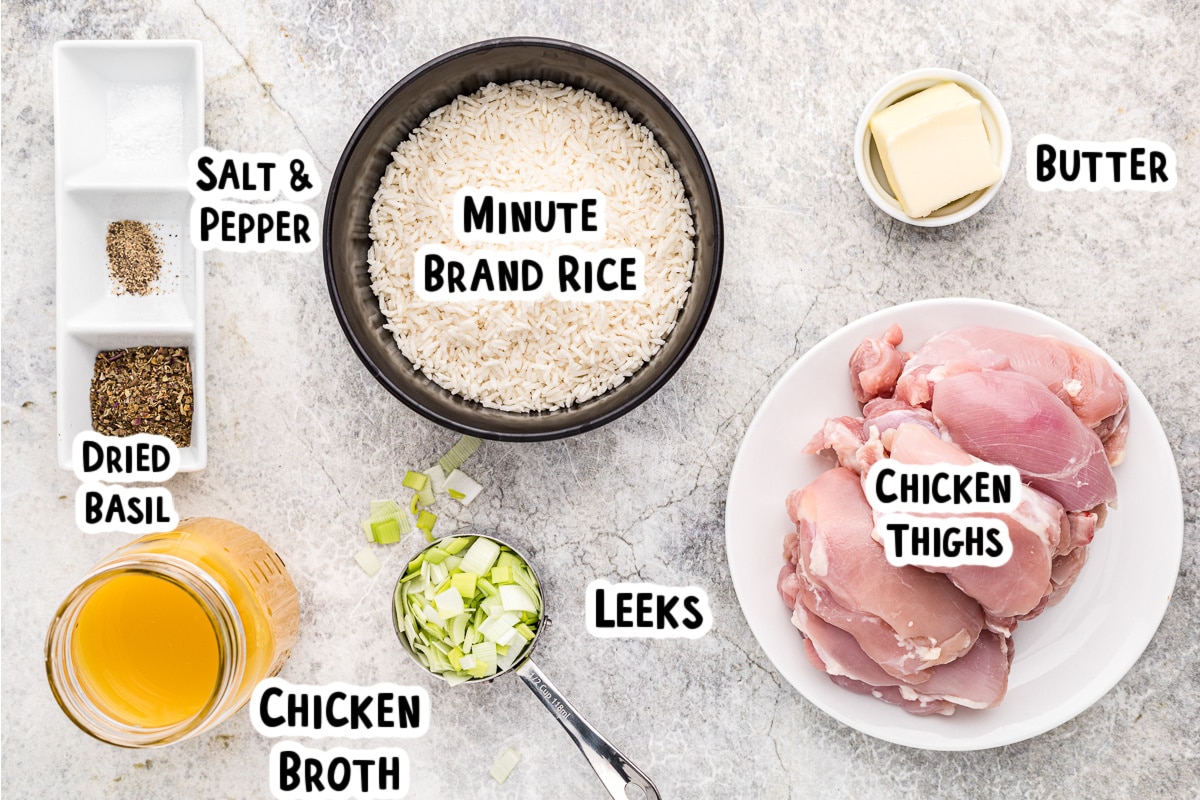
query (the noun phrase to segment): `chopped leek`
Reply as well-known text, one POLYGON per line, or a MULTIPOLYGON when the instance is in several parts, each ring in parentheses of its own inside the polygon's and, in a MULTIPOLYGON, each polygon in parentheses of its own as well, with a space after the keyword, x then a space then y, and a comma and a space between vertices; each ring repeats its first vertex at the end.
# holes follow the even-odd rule
POLYGON ((437 519, 437 515, 425 510, 421 510, 416 523, 416 527, 424 532, 427 540, 433 542, 432 530, 437 519))
POLYGON ((476 590, 477 575, 474 573, 463 572, 451 575, 451 584, 460 595, 465 598, 473 597, 476 590))
POLYGON ((444 550, 452 555, 456 555, 471 544, 471 537, 457 537, 444 542, 440 545, 444 550))
POLYGON ((512 748, 508 748, 499 755, 489 769, 489 773, 494 780, 498 783, 503 784, 519 762, 521 757, 519 752, 512 748))
POLYGON ((503 603, 498 594, 489 596, 482 599, 479 606, 483 613, 489 617, 497 616, 503 612, 503 603))
POLYGON ((428 669, 452 684, 489 677, 518 663, 535 637, 540 623, 541 595, 527 564, 506 547, 486 538, 471 536, 450 536, 429 547, 409 562, 397 587, 394 602, 400 629, 415 656, 428 669), (493 567, 503 556, 506 568, 493 567))
POLYGON ((431 564, 442 564, 449 557, 449 553, 445 550, 439 547, 433 547, 425 551, 424 556, 424 560, 431 564))
POLYGON ((381 568, 381 563, 369 546, 365 546, 354 555, 355 560, 359 565, 368 575, 372 577, 378 573, 381 568))
POLYGON ((423 473, 430 479, 430 487, 435 494, 441 494, 445 492, 445 487, 446 474, 440 466, 435 464, 423 473))
POLYGON ((429 476, 423 473, 414 472, 410 470, 406 472, 402 485, 415 491, 419 492, 428 486, 430 482, 429 476))
POLYGON ((479 575, 486 574, 493 566, 501 552, 501 546, 491 539, 477 538, 467 551, 460 568, 466 572, 473 572, 479 575))
POLYGON ((401 529, 397 517, 390 517, 385 519, 370 523, 372 537, 374 541, 380 544, 391 544, 399 542, 401 538, 401 529))
POLYGON ((506 652, 497 658, 497 671, 503 671, 509 669, 517 660, 525 648, 523 647, 509 647, 506 652))
POLYGON ((392 544, 400 541, 403 535, 412 530, 411 520, 393 500, 384 501, 370 501, 370 514, 367 520, 363 520, 362 527, 368 541, 384 544, 392 544))
POLYGON ((456 469, 447 476, 445 483, 445 487, 448 493, 464 505, 469 505, 482 491, 482 486, 460 470, 456 469))
POLYGON ((478 437, 463 435, 455 444, 438 462, 439 466, 447 476, 458 468, 468 458, 472 455, 482 442, 478 437))
POLYGON ((439 615, 444 619, 450 619, 465 613, 465 607, 463 601, 463 596, 455 589, 451 587, 442 592, 435 597, 435 604, 439 615))
POLYGON ((395 513, 399 513, 401 509, 393 500, 378 500, 374 501, 370 501, 369 508, 371 518, 381 518, 395 513))
POLYGON ((525 589, 518 585, 501 585, 498 590, 505 612, 522 611, 537 612, 534 602, 525 589))

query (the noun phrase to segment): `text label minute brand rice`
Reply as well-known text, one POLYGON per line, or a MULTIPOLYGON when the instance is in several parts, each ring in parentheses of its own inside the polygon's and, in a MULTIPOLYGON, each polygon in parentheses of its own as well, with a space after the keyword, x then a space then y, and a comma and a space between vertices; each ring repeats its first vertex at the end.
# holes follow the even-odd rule
POLYGON ((269 153, 245 154, 202 147, 193 152, 189 160, 189 191, 196 199, 189 214, 192 244, 200 250, 312 252, 320 241, 318 216, 303 202, 316 196, 322 189, 312 156, 301 150, 291 150, 281 155, 269 153), (281 193, 284 200, 274 200, 281 193))
MULTIPOLYGON (((645 288, 645 255, 634 247, 604 248, 590 251, 568 246, 555 247, 548 255, 532 250, 482 249, 464 253, 437 243, 420 247, 414 255, 413 274, 415 292, 424 301, 540 300, 549 296, 559 300, 591 301, 602 300, 631 300, 641 296, 645 288)), ((454 196, 453 227, 456 237, 463 242, 510 243, 563 241, 602 242, 605 236, 606 196, 593 189, 573 192, 514 192, 485 188, 465 188, 454 196)))

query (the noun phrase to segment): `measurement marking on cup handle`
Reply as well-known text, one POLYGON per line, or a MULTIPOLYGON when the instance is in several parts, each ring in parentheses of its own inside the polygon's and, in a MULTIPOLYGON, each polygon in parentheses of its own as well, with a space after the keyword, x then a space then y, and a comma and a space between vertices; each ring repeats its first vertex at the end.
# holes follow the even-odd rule
POLYGON ((545 684, 541 677, 535 673, 530 673, 527 678, 531 683, 536 685, 536 689, 553 712, 563 720, 570 721, 573 716, 570 711, 555 695, 545 684))

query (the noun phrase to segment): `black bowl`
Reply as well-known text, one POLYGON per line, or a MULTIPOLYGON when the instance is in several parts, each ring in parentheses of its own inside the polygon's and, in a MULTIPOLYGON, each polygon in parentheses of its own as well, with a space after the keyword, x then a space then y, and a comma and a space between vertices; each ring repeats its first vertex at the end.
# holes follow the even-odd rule
POLYGON ((565 437, 596 428, 632 410, 664 385, 687 357, 702 333, 717 294, 723 250, 723 224, 715 178, 699 143, 681 115, 659 91, 631 69, 608 56, 573 43, 537 38, 506 38, 477 43, 445 54, 417 69, 387 91, 368 112, 351 137, 331 180, 325 212, 323 252, 330 295, 338 318, 355 352, 376 379, 407 406, 445 427, 486 439, 532 441, 565 437), (491 82, 502 83, 517 80, 547 80, 594 92, 651 130, 680 175, 695 218, 696 242, 693 284, 676 325, 663 347, 629 379, 602 395, 567 409, 543 412, 515 413, 488 408, 452 393, 425 377, 400 353, 372 291, 366 258, 369 247, 369 211, 392 152, 432 111, 491 82))

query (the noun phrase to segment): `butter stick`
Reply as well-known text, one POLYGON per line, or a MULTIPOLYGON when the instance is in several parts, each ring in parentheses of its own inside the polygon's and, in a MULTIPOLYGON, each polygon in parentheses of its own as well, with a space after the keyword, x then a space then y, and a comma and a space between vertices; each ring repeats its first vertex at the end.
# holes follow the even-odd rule
POLYGON ((980 101, 954 82, 942 82, 877 112, 871 119, 870 126, 888 182, 906 214, 914 218, 921 218, 957 199, 994 184, 1001 178, 983 122, 980 101))

